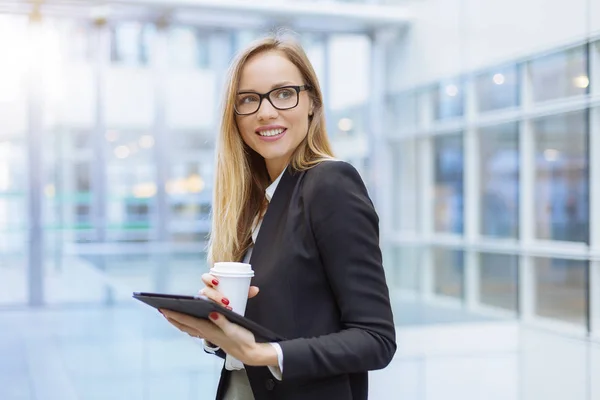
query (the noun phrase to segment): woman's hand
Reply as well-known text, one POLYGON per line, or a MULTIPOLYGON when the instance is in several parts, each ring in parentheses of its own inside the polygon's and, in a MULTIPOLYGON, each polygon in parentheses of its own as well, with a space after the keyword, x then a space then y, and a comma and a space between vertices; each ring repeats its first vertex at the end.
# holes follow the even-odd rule
POLYGON ((204 320, 170 310, 160 309, 161 313, 166 317, 168 321, 182 331, 189 334, 191 336, 203 338, 219 347, 228 354, 238 359, 244 364, 252 366, 278 366, 277 351, 269 343, 257 343, 253 334, 246 329, 236 324, 229 321, 222 315, 214 312, 210 314, 211 321, 204 320))
MULTIPOLYGON (((229 300, 220 293, 217 289, 219 282, 217 278, 210 274, 206 273, 202 275, 202 280, 206 287, 200 290, 199 294, 207 297, 211 300, 231 310, 231 308, 229 305, 229 300)), ((249 298, 255 297, 259 292, 259 288, 255 286, 250 286, 249 290, 248 297, 249 298)))

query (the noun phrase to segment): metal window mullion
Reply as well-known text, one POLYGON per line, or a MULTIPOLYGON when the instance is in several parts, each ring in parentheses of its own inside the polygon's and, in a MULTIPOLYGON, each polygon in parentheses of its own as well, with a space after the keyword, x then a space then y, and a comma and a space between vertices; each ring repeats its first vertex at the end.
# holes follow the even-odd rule
MULTIPOLYGON (((590 242, 591 252, 597 260, 589 263, 589 280, 588 284, 589 292, 589 314, 590 318, 589 325, 591 335, 600 339, 600 260, 597 259, 600 254, 600 185, 597 183, 600 182, 600 106, 589 111, 589 168, 590 236, 590 242)), ((600 79, 600 71, 596 70, 596 79, 600 79)), ((596 60, 600 56, 596 51, 596 60)), ((596 63, 597 70, 600 66, 596 63)))
POLYGON ((158 25, 156 31, 155 40, 153 44, 153 53, 151 59, 152 69, 154 76, 153 82, 154 98, 154 133, 155 143, 154 150, 156 174, 156 195, 155 199, 156 215, 156 239, 163 242, 168 240, 169 234, 169 216, 168 199, 166 191, 166 186, 169 174, 169 165, 168 156, 169 152, 168 143, 168 132, 166 112, 167 87, 168 49, 168 28, 162 25, 158 25))
POLYGON ((594 338, 600 340, 600 261, 594 261, 589 263, 590 272, 589 275, 589 285, 590 291, 589 296, 590 302, 589 306, 590 314, 590 321, 589 325, 590 329, 590 335, 594 338))
POLYGON ((42 151, 43 125, 43 72, 41 67, 44 63, 41 48, 42 30, 43 26, 41 21, 31 21, 28 27, 30 55, 28 69, 28 85, 27 102, 28 122, 26 139, 28 160, 28 236, 28 301, 30 306, 40 306, 44 304, 44 282, 43 253, 44 245, 43 238, 42 193, 43 177, 42 151))
POLYGON ((369 124, 370 136, 369 140, 370 148, 370 185, 373 190, 374 203, 378 211, 382 216, 381 222, 382 226, 381 229, 384 233, 390 231, 389 223, 391 219, 389 209, 390 202, 386 200, 390 194, 389 185, 386 185, 391 166, 388 157, 388 150, 385 144, 383 120, 385 116, 384 102, 385 90, 385 36, 376 32, 371 36, 370 79, 370 95, 369 112, 370 120, 369 124), (378 176, 372 172, 379 171, 378 176))
POLYGON ((589 72, 590 90, 590 94, 595 97, 600 96, 600 40, 593 43, 590 43, 589 47, 590 51, 589 56, 589 72))
MULTIPOLYGON (((521 246, 525 248, 532 245, 534 240, 535 206, 535 145, 532 121, 527 119, 520 122, 519 137, 519 224, 520 228, 519 235, 521 246)), ((535 309, 535 297, 536 291, 535 282, 535 267, 534 258, 524 254, 519 261, 518 284, 518 291, 519 311, 522 319, 528 321, 533 318, 535 309)), ((521 108, 526 112, 532 108, 532 89, 528 65, 524 64, 521 70, 521 108)))
MULTIPOLYGON (((479 170, 480 172, 479 162, 478 139, 477 132, 474 128, 470 128, 465 133, 464 149, 465 159, 464 171, 465 187, 464 199, 465 237, 465 244, 469 245, 475 243, 479 236, 480 217, 479 206, 479 170)), ((474 251, 465 249, 465 272, 464 276, 465 294, 465 302, 468 308, 475 309, 479 302, 480 285, 479 262, 478 254, 474 251)))
POLYGON ((95 109, 94 126, 92 138, 92 149, 93 155, 91 169, 91 187, 93 195, 92 206, 92 222, 96 236, 95 241, 102 243, 106 240, 107 214, 107 205, 106 201, 107 189, 107 181, 106 174, 107 166, 105 148, 106 121, 104 105, 106 96, 105 87, 105 81, 110 55, 110 33, 107 25, 101 21, 94 25, 93 36, 93 51, 94 57, 93 61, 95 100, 95 109))
MULTIPOLYGON (((422 237, 427 241, 432 237, 433 233, 433 217, 432 219, 434 205, 433 196, 434 179, 433 162, 433 137, 423 137, 418 140, 417 147, 419 154, 419 163, 418 168, 421 173, 420 180, 419 195, 421 207, 420 209, 419 224, 421 229, 422 237)), ((420 286, 423 300, 428 300, 432 298, 434 294, 434 278, 433 249, 429 246, 423 248, 421 263, 420 286)))
MULTIPOLYGON (((479 194, 480 190, 480 176, 479 139, 477 129, 473 127, 472 122, 476 120, 477 109, 476 105, 477 101, 475 82, 469 79, 465 86, 465 94, 466 110, 465 115, 468 127, 464 133, 464 166, 463 170, 464 188, 464 236, 466 245, 475 243, 479 236, 480 216, 479 194)), ((480 290, 480 259, 477 252, 465 249, 465 260, 463 281, 464 285, 464 300, 468 309, 475 309, 479 306, 480 290)))

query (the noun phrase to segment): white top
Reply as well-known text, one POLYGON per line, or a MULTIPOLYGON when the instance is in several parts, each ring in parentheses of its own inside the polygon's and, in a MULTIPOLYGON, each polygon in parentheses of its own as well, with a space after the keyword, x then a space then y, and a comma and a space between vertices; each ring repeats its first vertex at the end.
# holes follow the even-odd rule
MULTIPOLYGON (((269 369, 275 378, 281 381, 282 380, 283 364, 283 354, 280 345, 277 343, 269 343, 276 349, 278 356, 278 361, 279 367, 268 366, 269 369)), ((281 179, 287 168, 287 165, 279 176, 265 189, 265 196, 269 204, 281 179)), ((253 244, 256 242, 260 228, 262 224, 262 217, 261 220, 256 223, 256 219, 252 232, 252 240, 253 244)), ((250 247, 246 253, 243 262, 248 263, 252 255, 253 247, 250 247)), ((207 346, 203 340, 204 349, 210 353, 215 353, 220 348, 207 346)))

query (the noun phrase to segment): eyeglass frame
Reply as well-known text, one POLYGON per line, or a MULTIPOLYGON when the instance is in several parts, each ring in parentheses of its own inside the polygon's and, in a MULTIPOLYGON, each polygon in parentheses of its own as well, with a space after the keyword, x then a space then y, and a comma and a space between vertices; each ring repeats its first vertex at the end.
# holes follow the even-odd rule
POLYGON ((239 113, 236 107, 234 103, 234 110, 235 114, 242 116, 252 115, 259 111, 262 105, 262 101, 266 98, 273 107, 278 110, 282 111, 292 109, 298 106, 300 97, 300 92, 303 91, 312 89, 311 85, 306 84, 302 85, 288 85, 275 88, 266 93, 262 94, 257 92, 249 91, 240 92, 235 95, 252 94, 259 96, 259 103, 257 108, 254 112, 250 113, 239 113), (283 89, 295 89, 297 96, 296 103, 294 106, 285 108, 280 108, 274 105, 270 98, 270 94, 275 91, 283 89))

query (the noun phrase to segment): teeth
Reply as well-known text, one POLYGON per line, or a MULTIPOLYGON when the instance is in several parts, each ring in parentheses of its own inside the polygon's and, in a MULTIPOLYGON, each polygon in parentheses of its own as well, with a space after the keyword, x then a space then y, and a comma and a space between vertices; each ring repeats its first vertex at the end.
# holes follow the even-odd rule
POLYGON ((280 134, 285 130, 283 129, 275 129, 273 130, 268 130, 259 132, 260 135, 263 136, 275 136, 280 134))

